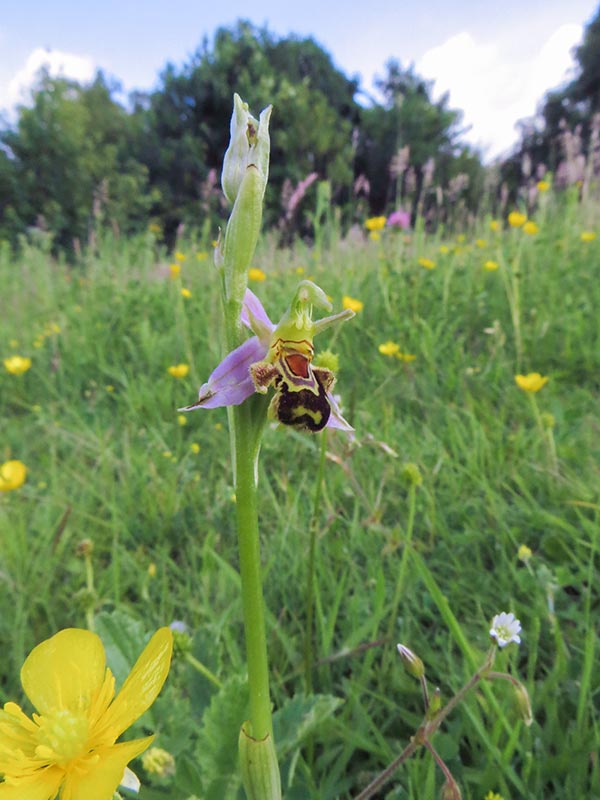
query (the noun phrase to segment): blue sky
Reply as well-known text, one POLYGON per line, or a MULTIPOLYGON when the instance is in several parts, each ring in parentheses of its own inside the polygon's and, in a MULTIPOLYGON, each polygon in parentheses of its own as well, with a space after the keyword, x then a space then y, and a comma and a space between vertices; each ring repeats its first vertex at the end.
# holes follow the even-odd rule
POLYGON ((258 26, 265 24, 276 34, 294 33, 313 36, 332 56, 334 61, 347 75, 360 75, 363 87, 369 91, 374 75, 384 73, 385 62, 391 57, 416 65, 417 71, 435 81, 435 92, 450 91, 451 106, 464 109, 466 122, 473 126, 466 139, 488 147, 488 155, 499 153, 517 139, 513 126, 518 118, 532 114, 544 91, 560 82, 571 63, 569 52, 580 38, 583 26, 595 14, 599 0, 543 0, 490 2, 479 0, 458 0, 452 3, 435 0, 425 3, 379 0, 357 3, 334 0, 304 0, 299 4, 270 0, 214 2, 186 0, 131 2, 112 0, 86 3, 74 0, 4 2, 0 22, 0 108, 8 108, 23 98, 35 67, 46 58, 53 68, 83 80, 98 67, 122 82, 125 90, 153 88, 168 61, 180 66, 194 53, 205 35, 211 38, 217 26, 230 26, 239 18, 249 19, 258 26))

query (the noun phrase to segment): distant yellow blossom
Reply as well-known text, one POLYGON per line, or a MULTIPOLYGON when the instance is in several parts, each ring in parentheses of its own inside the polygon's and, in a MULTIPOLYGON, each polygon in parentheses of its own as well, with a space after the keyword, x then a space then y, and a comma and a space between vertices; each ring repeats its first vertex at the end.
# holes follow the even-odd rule
POLYGON ((436 265, 435 261, 425 257, 420 257, 418 260, 418 264, 423 267, 430 270, 435 268, 437 266, 436 265))
POLYGON ((526 223, 527 219, 526 215, 520 212, 516 211, 511 211, 508 216, 508 222, 511 227, 516 228, 522 227, 526 223))
POLYGON ((5 780, 0 786, 0 797, 34 800, 48 800, 59 795, 63 798, 88 798, 92 800, 110 800, 122 780, 127 763, 143 752, 153 741, 153 736, 116 743, 121 736, 153 703, 165 682, 170 666, 173 639, 171 629, 164 627, 156 632, 136 662, 115 698, 115 678, 107 667, 104 647, 99 637, 90 631, 72 628, 63 630, 36 646, 26 659, 21 670, 21 680, 25 694, 37 710, 30 719, 15 702, 6 702, 0 715, 2 730, 2 746, 0 750, 0 770, 5 780))
POLYGON ((381 239, 381 235, 379 231, 371 231, 369 234, 369 238, 373 241, 378 241, 381 239))
POLYGON ((365 222, 365 227, 370 231, 380 231, 385 227, 387 220, 386 216, 378 216, 369 218, 365 222))
POLYGON ((191 298, 192 294, 192 293, 188 288, 184 287, 181 290, 181 295, 186 299, 187 299, 191 298))
POLYGON ((176 279, 180 274, 181 270, 181 265, 177 263, 173 263, 169 265, 170 276, 172 279, 176 279))
POLYGON ((199 453, 201 448, 199 444, 195 442, 192 442, 190 446, 191 451, 195 454, 199 453))
POLYGON ((526 563, 530 560, 533 554, 531 549, 525 544, 521 544, 518 550, 518 559, 526 563))
POLYGON ((456 241, 460 244, 464 243, 466 240, 466 238, 465 234, 458 234, 456 237, 456 241))
POLYGON ((580 237, 582 242, 588 243, 593 242, 596 238, 596 233, 592 231, 583 231, 580 237))
POLYGON ((160 748, 154 747, 148 750, 142 757, 142 766, 147 773, 155 775, 160 778, 168 777, 174 775, 175 771, 175 760, 172 754, 160 748))
POLYGON ((266 273, 262 269, 258 268, 250 268, 248 271, 248 279, 254 281, 261 282, 266 280, 266 273))
POLYGON ((177 365, 169 366, 167 370, 169 374, 173 377, 178 379, 186 377, 189 371, 189 365, 183 363, 177 365))
POLYGON ((551 187, 551 185, 549 181, 545 180, 540 180, 537 184, 537 188, 540 193, 544 193, 548 191, 551 187))
POLYGON ((537 373, 530 373, 526 375, 515 375, 515 381, 522 390, 529 392, 538 392, 547 383, 549 379, 546 375, 544 378, 541 374, 536 372, 537 373))
POLYGON ((171 459, 173 455, 171 451, 169 450, 165 450, 161 453, 164 458, 171 459))
POLYGON ((207 259, 208 257, 208 253, 204 251, 199 251, 201 252, 196 253, 196 258, 198 261, 202 261, 207 259))
POLYGON ((439 249, 439 253, 444 255, 449 253, 450 252, 450 248, 446 245, 440 245, 439 249))
POLYGON ((539 231, 539 227, 535 222, 531 221, 527 221, 523 226, 523 232, 529 235, 536 235, 539 231))
POLYGON ((390 357, 396 356, 400 351, 400 346, 396 343, 390 340, 378 346, 378 350, 380 354, 390 357))
POLYGON ((114 393, 115 389, 114 385, 110 384, 109 384, 105 386, 105 390, 109 393, 114 393))
POLYGON ((303 275, 305 271, 305 268, 302 266, 297 266, 295 270, 296 274, 301 275, 303 275))
POLYGON ((21 375, 31 368, 31 358, 16 355, 11 357, 4 359, 4 365, 8 373, 15 375, 21 375))
POLYGON ((188 420, 186 416, 183 414, 179 414, 177 417, 178 424, 181 426, 185 426, 186 425, 188 420))
POLYGON ((156 577, 157 571, 157 567, 155 563, 151 562, 148 566, 147 571, 148 577, 152 578, 156 577))
POLYGON ((176 261, 181 263, 185 261, 187 256, 183 253, 179 251, 175 252, 174 257, 176 261))
POLYGON ((486 795, 485 800, 503 800, 502 796, 498 794, 491 791, 486 795))
POLYGON ((8 492, 20 488, 25 482, 27 474, 27 468, 20 460, 10 460, 0 466, 0 491, 8 492))
POLYGON ((402 361, 406 363, 409 363, 414 361, 417 357, 415 354, 400 352, 397 354, 397 358, 402 361))
POLYGON ((490 221, 490 230, 494 232, 497 232, 501 230, 501 222, 495 219, 490 221))
POLYGON ((362 311, 364 307, 364 303, 357 299, 353 298, 349 296, 343 296, 342 301, 342 305, 344 309, 350 309, 356 313, 362 311))
POLYGON ((500 264, 496 261, 492 260, 486 260, 484 263, 484 269, 488 271, 494 271, 498 269, 500 264))
POLYGON ((149 232, 153 233, 153 234, 157 235, 161 234, 162 230, 161 226, 159 224, 155 223, 150 223, 148 227, 149 232))
POLYGON ((485 248, 487 245, 487 241, 483 239, 480 238, 476 240, 476 246, 481 249, 485 248))

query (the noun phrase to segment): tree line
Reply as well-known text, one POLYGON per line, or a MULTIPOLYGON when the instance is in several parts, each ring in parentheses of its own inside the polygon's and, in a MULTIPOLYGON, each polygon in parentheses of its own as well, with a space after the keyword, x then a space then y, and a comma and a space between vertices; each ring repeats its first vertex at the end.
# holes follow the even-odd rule
MULTIPOLYGON (((41 73, 29 106, 19 106, 16 122, 0 129, 0 238, 16 245, 34 229, 48 232, 55 250, 85 247, 99 230, 108 225, 121 235, 144 231, 150 224, 169 245, 183 226, 214 231, 224 217, 219 181, 235 90, 248 102, 254 113, 272 102, 272 162, 264 222, 281 230, 282 241, 297 234, 310 236, 317 199, 325 197, 345 226, 399 207, 430 220, 447 222, 480 209, 484 192, 489 193, 489 171, 483 167, 480 154, 461 141, 462 113, 449 107, 448 95, 434 101, 432 84, 395 59, 386 64, 386 74, 378 81, 379 99, 367 97, 356 79, 338 70, 327 52, 311 38, 280 37, 242 20, 232 27, 219 29, 210 43, 207 38, 182 68, 167 65, 154 92, 132 94, 126 107, 116 100, 120 87, 99 72, 89 85, 41 73)), ((576 52, 578 75, 568 84, 549 93, 534 123, 522 128, 520 145, 497 172, 507 191, 518 192, 523 183, 524 156, 554 172, 564 160, 565 131, 578 132, 581 152, 594 145, 594 115, 600 112, 600 8, 576 52)))

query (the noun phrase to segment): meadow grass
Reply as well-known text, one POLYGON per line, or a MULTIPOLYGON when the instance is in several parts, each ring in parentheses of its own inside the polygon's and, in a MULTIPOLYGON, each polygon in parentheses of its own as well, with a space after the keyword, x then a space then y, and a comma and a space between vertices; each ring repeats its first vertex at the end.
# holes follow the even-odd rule
MULTIPOLYGON (((267 274, 264 282, 251 284, 274 320, 283 313, 299 279, 311 277, 330 295, 336 310, 347 295, 364 303, 355 320, 316 344, 340 355, 338 385, 345 415, 356 428, 356 440, 328 430, 326 438, 269 427, 263 441, 259 493, 272 689, 285 798, 352 798, 403 749, 423 716, 418 683, 404 672, 394 645, 401 641, 421 656, 430 682, 448 699, 484 660, 492 615, 512 609, 523 623, 523 644, 500 652, 497 663, 523 680, 530 693, 535 721, 528 729, 521 721, 509 684, 490 683, 468 696, 435 737, 434 744, 469 798, 563 798, 600 797, 597 643, 599 517, 600 240, 580 241, 600 215, 598 205, 564 195, 545 197, 534 237, 518 229, 493 232, 484 218, 465 234, 384 231, 379 241, 334 235, 318 253, 300 242, 282 251, 266 236, 253 263, 267 274), (313 667, 306 675, 306 589, 312 530, 314 538, 313 667), (515 373, 536 371, 551 378, 534 399, 515 385, 515 373), (415 463, 423 476, 411 514, 404 464, 415 463), (388 339, 417 358, 406 362, 378 351, 388 339), (533 551, 528 561, 518 557, 521 544, 533 551), (418 258, 432 259, 435 269, 420 267, 418 258)), ((245 716, 244 656, 233 510, 234 496, 225 410, 199 411, 180 419, 176 409, 191 402, 222 354, 218 283, 206 243, 184 242, 180 276, 171 277, 168 258, 150 234, 133 240, 101 239, 98 250, 72 266, 50 257, 44 245, 27 245, 17 258, 1 249, 0 353, 31 356, 32 368, 21 376, 0 373, 0 460, 21 459, 29 469, 23 488, 0 495, 0 640, 3 645, 0 700, 22 700, 18 671, 31 646, 63 627, 93 624, 102 635, 119 678, 138 639, 173 619, 184 620, 193 636, 190 653, 181 647, 165 691, 150 713, 158 744, 176 756, 176 776, 160 778, 133 764, 144 783, 140 798, 241 797, 236 769, 238 730, 245 716), (221 689, 194 668, 194 658, 217 676, 221 689), (91 571, 82 557, 81 540, 92 540, 91 571), (166 368, 187 363, 190 373, 176 380, 166 368)), ((431 756, 423 751, 400 769, 378 797, 433 798, 442 785, 431 756)))

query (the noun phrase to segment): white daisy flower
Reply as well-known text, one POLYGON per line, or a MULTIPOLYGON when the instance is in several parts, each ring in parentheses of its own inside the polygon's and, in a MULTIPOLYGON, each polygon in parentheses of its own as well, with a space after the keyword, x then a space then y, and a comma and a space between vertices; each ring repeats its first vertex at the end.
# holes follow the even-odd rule
POLYGON ((513 642, 520 645, 521 639, 519 635, 521 631, 521 623, 512 612, 502 612, 493 618, 490 630, 490 636, 495 639, 499 647, 502 648, 513 642))

